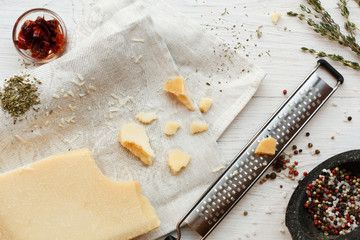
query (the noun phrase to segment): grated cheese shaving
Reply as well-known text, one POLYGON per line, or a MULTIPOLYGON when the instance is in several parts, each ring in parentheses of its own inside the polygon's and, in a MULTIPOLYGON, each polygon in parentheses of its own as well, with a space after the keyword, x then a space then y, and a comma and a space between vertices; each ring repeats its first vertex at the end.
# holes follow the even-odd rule
POLYGON ((110 108, 109 111, 112 112, 118 112, 121 110, 118 108, 110 108))
POLYGON ((58 99, 60 98, 60 96, 54 93, 53 96, 53 98, 58 99))
POLYGON ((78 86, 81 86, 85 84, 85 82, 80 82, 80 83, 73 80, 71 82, 78 86))
POLYGON ((27 143, 26 142, 23 138, 18 135, 16 135, 14 136, 16 140, 23 144, 27 143))
POLYGON ((34 170, 30 165, 27 165, 23 166, 17 169, 19 170, 16 170, 20 173, 23 171, 33 171, 34 170))
POLYGON ((139 60, 143 58, 143 57, 144 56, 140 55, 135 59, 134 63, 139 63, 139 60))
POLYGON ((88 106, 87 110, 88 108, 88 111, 90 111, 92 110, 91 106, 88 106))
POLYGON ((80 93, 79 95, 80 97, 84 97, 86 95, 84 93, 80 93))
POLYGON ((81 74, 77 73, 77 76, 80 81, 84 81, 84 78, 81 74))
POLYGON ((117 100, 119 100, 119 97, 117 96, 113 93, 111 93, 111 97, 112 97, 117 100))
POLYGON ((129 96, 127 96, 127 97, 123 99, 119 99, 120 108, 121 107, 122 107, 129 102, 133 102, 133 97, 129 96))
POLYGON ((68 96, 68 94, 66 93, 62 96, 65 98, 69 97, 68 96))
POLYGON ((144 39, 132 39, 133 43, 134 42, 144 43, 145 42, 144 39))
POLYGON ((47 119, 44 124, 44 126, 48 126, 50 123, 49 119, 48 121, 47 119))
POLYGON ((76 116, 74 116, 70 117, 70 118, 66 120, 66 122, 71 123, 75 123, 75 119, 74 121, 75 117, 76 116))
POLYGON ((116 132, 114 128, 113 128, 109 122, 105 122, 105 124, 112 132, 116 132))
POLYGON ((73 92, 71 91, 66 92, 68 93, 68 95, 74 98, 75 97, 73 92))
POLYGON ((60 92, 63 93, 66 91, 63 89, 61 89, 60 92))
POLYGON ((72 112, 75 112, 77 107, 76 106, 72 106, 70 103, 68 106, 72 112))
POLYGON ((224 167, 226 166, 222 166, 218 168, 212 170, 212 173, 215 173, 220 171, 226 168, 224 167))
POLYGON ((89 85, 89 90, 96 91, 98 89, 94 86, 92 85, 89 85))
POLYGON ((63 142, 66 143, 72 144, 74 142, 80 137, 80 134, 76 135, 73 139, 64 139, 63 142))

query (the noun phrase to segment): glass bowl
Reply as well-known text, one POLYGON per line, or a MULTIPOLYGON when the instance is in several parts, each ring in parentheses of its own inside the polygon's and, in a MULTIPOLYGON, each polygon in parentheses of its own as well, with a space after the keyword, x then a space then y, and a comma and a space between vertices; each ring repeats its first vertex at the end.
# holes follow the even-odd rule
POLYGON ((27 11, 20 16, 17 20, 14 26, 12 36, 14 45, 16 49, 22 57, 35 63, 45 63, 53 60, 60 56, 65 49, 67 44, 67 32, 65 24, 58 14, 52 11, 44 8, 36 8, 27 11), (27 50, 21 49, 17 46, 16 42, 18 38, 19 33, 25 21, 30 20, 35 21, 38 16, 43 17, 45 20, 49 20, 56 19, 59 23, 59 31, 63 34, 64 38, 63 40, 62 47, 55 53, 51 53, 45 58, 39 59, 32 57, 32 53, 29 49, 27 50))

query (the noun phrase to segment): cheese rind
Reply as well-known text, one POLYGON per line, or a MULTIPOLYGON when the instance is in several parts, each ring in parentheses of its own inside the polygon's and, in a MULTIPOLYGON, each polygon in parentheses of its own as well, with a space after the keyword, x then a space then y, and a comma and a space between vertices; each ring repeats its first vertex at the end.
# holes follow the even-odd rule
POLYGON ((276 150, 276 146, 277 140, 271 137, 267 137, 269 138, 262 139, 258 145, 255 151, 255 154, 259 154, 274 155, 276 150))
POLYGON ((149 139, 143 126, 133 122, 131 122, 122 126, 119 135, 119 140, 120 144, 130 151, 133 154, 141 160, 144 164, 148 165, 152 165, 152 159, 156 156, 150 145, 149 139))
POLYGON ((170 121, 170 123, 169 121, 165 127, 165 131, 164 131, 166 135, 170 136, 175 134, 180 127, 181 126, 178 122, 172 121, 170 121))
POLYGON ((112 239, 126 240, 132 239, 160 226, 160 222, 153 208, 147 198, 141 194, 139 182, 116 182, 105 177, 98 169, 89 150, 85 148, 74 151, 58 154, 24 167, 28 170, 15 170, 0 175, 0 239, 5 240, 48 240, 52 239, 65 240, 72 240, 85 239, 89 240, 112 239))
POLYGON ((158 118, 156 114, 157 113, 151 112, 140 112, 136 115, 136 119, 140 122, 146 124, 148 124, 154 121, 158 118))
POLYGON ((175 95, 180 102, 187 108, 192 111, 194 110, 193 102, 191 98, 190 93, 188 89, 184 79, 182 77, 178 77, 178 78, 173 79, 166 82, 164 86, 164 90, 175 95))
POLYGON ((190 155, 184 153, 179 150, 174 150, 170 152, 168 156, 168 165, 171 171, 174 175, 176 175, 184 168, 189 164, 191 158, 190 155))
POLYGON ((195 121, 191 123, 190 130, 191 134, 195 134, 203 132, 207 130, 208 128, 208 124, 196 121, 195 121))
POLYGON ((212 100, 211 98, 203 97, 205 98, 201 98, 199 106, 200 111, 204 113, 208 111, 212 104, 212 100))

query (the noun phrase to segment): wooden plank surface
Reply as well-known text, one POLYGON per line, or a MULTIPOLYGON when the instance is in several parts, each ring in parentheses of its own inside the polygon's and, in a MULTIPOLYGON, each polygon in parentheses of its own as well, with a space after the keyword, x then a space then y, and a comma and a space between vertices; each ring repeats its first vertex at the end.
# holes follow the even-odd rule
MULTIPOLYGON (((282 93, 284 88, 290 93, 302 81, 315 65, 317 59, 312 55, 300 51, 300 47, 305 46, 333 53, 337 53, 354 60, 358 60, 351 51, 320 37, 298 19, 286 16, 286 12, 291 10, 299 11, 298 4, 306 2, 294 0, 283 1, 245 0, 241 1, 225 0, 169 0, 168 3, 232 46, 240 44, 246 48, 238 52, 267 71, 267 76, 251 101, 237 117, 218 142, 225 158, 230 161, 286 98, 282 93), (271 15, 275 12, 281 13, 281 18, 276 26, 271 23, 271 15), (262 38, 257 38, 256 31, 261 26, 262 38)), ((311 121, 293 143, 304 150, 302 154, 292 158, 299 162, 298 172, 309 171, 322 161, 340 152, 360 148, 358 137, 360 130, 360 73, 336 63, 330 62, 345 76, 345 83, 311 121), (315 147, 309 150, 306 146, 311 141, 315 147), (315 149, 321 149, 320 155, 313 155, 315 149), (346 120, 349 115, 354 119, 350 122, 346 120), (310 137, 304 137, 307 131, 311 133, 310 137), (335 136, 334 140, 329 138, 335 136)), ((287 229, 284 224, 285 210, 289 199, 297 183, 280 174, 277 179, 261 185, 257 183, 211 235, 208 239, 236 240, 241 239, 291 239, 287 229), (248 216, 243 215, 244 210, 248 212, 248 216)), ((13 24, 19 15, 30 8, 45 7, 55 11, 64 19, 68 28, 71 43, 71 35, 76 25, 95 1, 75 0, 17 0, 0 0, 0 79, 5 78, 23 69, 20 58, 13 45, 11 38, 13 24)), ((353 0, 348 2, 352 20, 360 25, 360 10, 353 0)), ((335 0, 329 0, 323 2, 335 19, 341 19, 335 0)), ((183 239, 199 239, 194 233, 186 231, 183 239)), ((197 196, 188 201, 196 201, 197 196)), ((286 152, 291 152, 290 147, 286 152)))

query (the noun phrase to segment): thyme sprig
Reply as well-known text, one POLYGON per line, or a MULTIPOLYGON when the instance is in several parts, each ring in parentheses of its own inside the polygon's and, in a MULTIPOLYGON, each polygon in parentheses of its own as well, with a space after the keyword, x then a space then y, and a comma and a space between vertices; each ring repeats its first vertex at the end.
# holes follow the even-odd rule
MULTIPOLYGON (((317 33, 327 38, 332 41, 336 42, 343 46, 350 48, 356 55, 360 56, 360 47, 356 40, 356 32, 360 31, 356 25, 349 18, 350 13, 348 9, 346 0, 339 0, 338 6, 341 13, 345 20, 344 29, 345 27, 346 32, 343 32, 340 26, 334 20, 328 12, 323 7, 320 0, 307 0, 307 2, 310 7, 301 4, 300 8, 303 13, 298 13, 290 11, 286 14, 289 16, 297 17, 301 20, 306 22, 317 33)), ((322 51, 318 51, 307 47, 303 47, 302 50, 315 54, 320 57, 326 57, 336 61, 342 62, 346 66, 351 67, 356 70, 360 70, 358 62, 350 61, 345 59, 341 56, 336 54, 328 54, 322 51)), ((360 4, 360 0, 354 0, 356 1, 360 4)))

